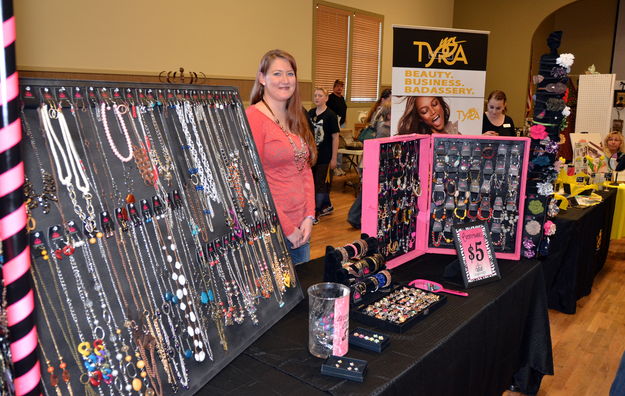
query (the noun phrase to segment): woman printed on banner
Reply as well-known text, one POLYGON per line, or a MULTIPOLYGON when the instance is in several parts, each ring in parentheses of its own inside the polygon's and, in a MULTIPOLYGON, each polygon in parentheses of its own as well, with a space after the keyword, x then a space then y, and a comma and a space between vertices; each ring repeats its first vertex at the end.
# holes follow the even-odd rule
POLYGON ((404 112, 399 121, 397 129, 400 135, 415 133, 420 134, 430 134, 434 133, 445 134, 459 134, 457 122, 449 122, 451 111, 449 106, 443 97, 439 96, 410 96, 402 98, 406 103, 404 112))

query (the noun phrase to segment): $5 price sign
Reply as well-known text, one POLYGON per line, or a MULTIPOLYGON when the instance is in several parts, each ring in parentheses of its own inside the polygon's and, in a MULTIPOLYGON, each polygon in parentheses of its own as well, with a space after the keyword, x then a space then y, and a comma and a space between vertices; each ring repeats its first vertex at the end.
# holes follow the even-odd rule
POLYGON ((484 223, 471 223, 454 227, 454 232, 459 260, 463 269, 462 272, 466 287, 485 282, 488 279, 499 278, 498 268, 490 240, 487 235, 488 231, 484 223))
POLYGON ((482 247, 482 242, 478 241, 473 245, 470 244, 467 249, 468 253, 468 257, 471 261, 475 260, 481 262, 484 258, 484 251, 482 247))

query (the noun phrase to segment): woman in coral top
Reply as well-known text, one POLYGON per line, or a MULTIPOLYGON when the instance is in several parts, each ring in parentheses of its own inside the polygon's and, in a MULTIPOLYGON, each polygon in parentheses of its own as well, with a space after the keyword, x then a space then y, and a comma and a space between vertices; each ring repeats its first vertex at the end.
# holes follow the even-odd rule
POLYGON ((310 239, 315 212, 314 186, 311 168, 316 159, 316 145, 305 114, 303 111, 297 81, 297 66, 294 58, 286 52, 279 50, 271 50, 262 57, 251 95, 250 106, 246 111, 255 142, 276 208, 282 229, 286 237, 292 260, 294 264, 310 261, 310 239))

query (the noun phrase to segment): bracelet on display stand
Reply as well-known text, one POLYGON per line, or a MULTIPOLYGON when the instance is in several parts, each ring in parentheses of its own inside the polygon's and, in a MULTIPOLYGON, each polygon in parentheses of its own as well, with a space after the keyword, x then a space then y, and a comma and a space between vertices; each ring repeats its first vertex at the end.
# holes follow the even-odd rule
POLYGON ((487 159, 491 159, 495 156, 495 152, 493 147, 494 146, 490 145, 485 147, 482 149, 482 158, 487 159))
MULTIPOLYGON (((328 246, 326 249, 324 272, 324 282, 341 282, 346 277, 348 273, 358 274, 360 270, 355 266, 349 269, 343 269, 343 265, 350 264, 350 259, 362 260, 365 257, 377 253, 378 247, 377 238, 368 236, 367 234, 362 234, 360 239, 354 241, 347 245, 335 248, 328 246)), ((359 264, 360 267, 364 268, 363 264, 359 264)))
POLYGON ((352 292, 352 301, 356 302, 362 300, 363 297, 368 296, 376 292, 381 289, 384 289, 390 286, 392 282, 392 277, 391 273, 387 270, 383 270, 376 274, 365 278, 363 280, 356 283, 351 286, 352 292))

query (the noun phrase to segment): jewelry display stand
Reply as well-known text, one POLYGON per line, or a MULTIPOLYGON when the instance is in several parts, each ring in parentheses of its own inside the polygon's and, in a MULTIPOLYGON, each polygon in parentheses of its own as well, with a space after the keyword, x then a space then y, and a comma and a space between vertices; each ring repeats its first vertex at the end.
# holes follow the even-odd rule
MULTIPOLYGON (((551 239, 557 229, 552 220, 560 210, 553 195, 554 191, 553 185, 559 173, 561 164, 558 160, 558 149, 563 132, 567 127, 567 118, 571 111, 566 102, 568 95, 568 74, 575 58, 572 54, 558 54, 558 49, 561 43, 562 31, 555 31, 548 36, 547 41, 550 52, 541 56, 537 75, 532 77, 536 85, 532 125, 530 129, 531 144, 528 176, 526 209, 524 218, 523 241, 523 256, 527 258, 548 256, 551 239)), ((580 125, 579 116, 576 122, 576 131, 580 125)))
POLYGON ((523 212, 529 148, 529 139, 510 137, 436 135, 403 135, 380 139, 366 140, 364 150, 362 232, 377 236, 380 250, 387 259, 387 268, 392 268, 426 253, 456 254, 451 230, 454 225, 463 224, 479 219, 488 223, 497 258, 518 260, 520 256, 523 212))
POLYGON ((23 104, 24 156, 26 160, 26 196, 38 316, 42 381, 49 394, 129 394, 134 390, 148 395, 193 394, 288 312, 303 298, 282 234, 273 203, 238 92, 230 87, 45 80, 21 80, 20 94, 23 104))
MULTIPOLYGON (((358 245, 353 244, 349 247, 344 246, 340 252, 341 247, 336 249, 331 246, 326 246, 326 254, 324 260, 324 282, 335 282, 344 284, 350 286, 348 281, 351 276, 347 268, 342 267, 344 263, 348 263, 348 259, 355 259, 354 256, 365 257, 377 253, 377 239, 366 234, 361 234, 361 239, 366 245, 366 251, 363 255, 360 251, 356 252, 355 249, 360 249, 365 245, 361 243, 358 245), (342 252, 346 255, 345 257, 342 252)), ((362 275, 369 274, 368 269, 360 269, 363 270, 367 270, 367 273, 362 275)), ((378 268, 379 270, 383 268, 378 268)))

